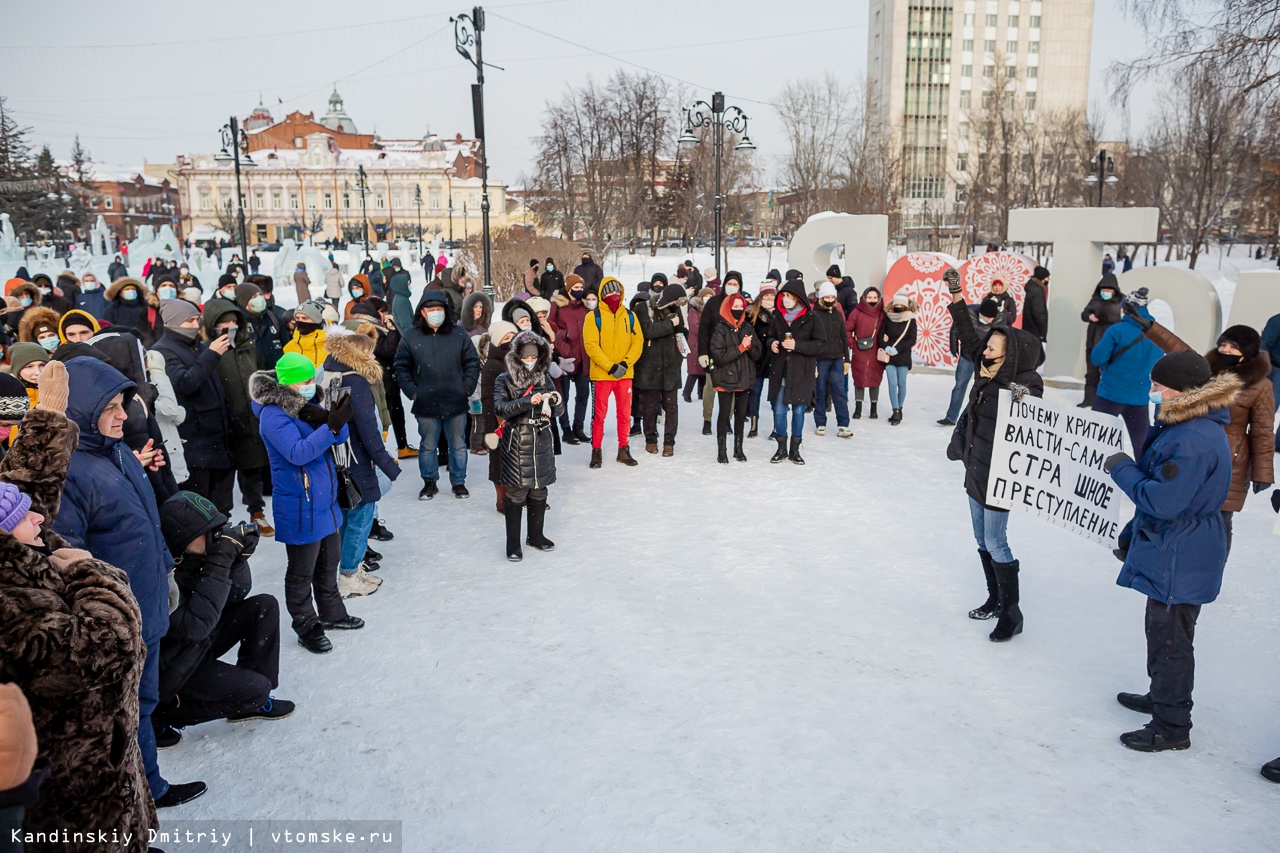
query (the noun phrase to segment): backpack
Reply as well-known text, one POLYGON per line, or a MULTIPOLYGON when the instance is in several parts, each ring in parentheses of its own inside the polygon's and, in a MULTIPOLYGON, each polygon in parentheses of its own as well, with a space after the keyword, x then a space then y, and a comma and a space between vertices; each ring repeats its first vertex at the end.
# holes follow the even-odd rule
MULTIPOLYGON (((602 316, 600 308, 597 306, 593 311, 594 318, 598 333, 602 331, 602 316)), ((636 319, 633 312, 627 309, 627 313, 629 322, 629 333, 634 335, 635 329, 636 319)))

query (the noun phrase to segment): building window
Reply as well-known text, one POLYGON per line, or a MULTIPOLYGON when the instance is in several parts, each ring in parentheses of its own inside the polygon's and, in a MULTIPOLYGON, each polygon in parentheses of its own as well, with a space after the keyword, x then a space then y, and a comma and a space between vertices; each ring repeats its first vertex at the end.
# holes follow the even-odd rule
POLYGON ((472 210, 478 210, 480 203, 479 192, 470 192, 468 196, 469 201, 469 205, 472 210))
POLYGON ((970 126, 967 121, 961 121, 958 126, 958 131, 960 138, 966 138, 969 136, 970 126))
POLYGON ((385 201, 385 197, 382 192, 376 192, 375 195, 375 208, 380 209, 385 209, 386 204, 385 201))
POLYGON ((962 65, 961 74, 962 77, 968 78, 972 77, 972 65, 962 65))
POLYGON ((255 191, 254 196, 254 206, 259 209, 265 208, 265 194, 261 191, 255 191))
POLYGON ((1029 20, 1029 24, 1030 28, 1035 29, 1039 29, 1041 25, 1041 16, 1036 15, 1034 16, 1030 16, 1029 20))
POLYGON ((392 192, 392 209, 400 209, 402 206, 402 196, 399 190, 392 192))
POLYGON ((973 51, 974 47, 974 39, 964 39, 962 45, 962 49, 969 52, 973 51))
POLYGON ((957 171, 962 172, 967 172, 967 154, 957 154, 957 171))
POLYGON ((1038 76, 1038 67, 1034 66, 1031 66, 1026 69, 1026 75, 1027 79, 1036 79, 1038 76))
POLYGON ((103 200, 103 205, 104 209, 108 210, 112 210, 114 205, 112 197, 106 196, 103 200))
POLYGON ((1036 93, 1028 93, 1026 96, 1026 109, 1033 112, 1036 108, 1036 93))
POLYGON ((441 195, 439 189, 431 189, 429 195, 429 205, 431 210, 439 210, 441 207, 441 195))
POLYGON ((997 26, 997 14, 986 14, 986 26, 991 27, 997 26))
POLYGON ((315 191, 310 191, 306 193, 307 208, 313 210, 317 208, 317 199, 315 191))
POLYGON ((984 65, 984 77, 989 78, 994 78, 994 65, 984 65))
POLYGON ((1028 51, 1031 54, 1039 54, 1039 49, 1040 43, 1036 41, 1029 42, 1028 51))
POLYGON ((349 192, 343 191, 341 198, 341 204, 344 209, 350 209, 351 205, 351 197, 349 192))
POLYGON ((973 13, 966 13, 963 18, 963 22, 965 26, 973 26, 975 17, 973 13))
POLYGON ((1015 14, 1008 15, 1007 26, 1010 28, 1017 28, 1019 25, 1019 15, 1015 14))
POLYGON ((984 91, 982 95, 981 103, 984 110, 989 109, 991 105, 992 93, 989 91, 984 91))
POLYGON ((971 105, 971 90, 962 90, 960 93, 960 107, 963 109, 969 109, 971 105))
POLYGON ((1007 44, 1007 54, 1016 54, 1018 50, 1018 40, 1010 40, 1007 44))
POLYGON ((297 192, 290 192, 289 199, 290 209, 295 210, 300 209, 300 198, 297 192))
POLYGON ((994 39, 988 39, 984 41, 984 50, 988 53, 994 53, 996 48, 996 43, 994 39))
POLYGON ((332 192, 327 191, 323 193, 323 207, 328 210, 333 209, 333 196, 332 192))
POLYGON ((295 137, 294 142, 295 148, 303 148, 303 141, 301 137, 295 137))
POLYGON ((211 193, 207 190, 200 190, 200 206, 202 210, 212 210, 213 206, 211 193))

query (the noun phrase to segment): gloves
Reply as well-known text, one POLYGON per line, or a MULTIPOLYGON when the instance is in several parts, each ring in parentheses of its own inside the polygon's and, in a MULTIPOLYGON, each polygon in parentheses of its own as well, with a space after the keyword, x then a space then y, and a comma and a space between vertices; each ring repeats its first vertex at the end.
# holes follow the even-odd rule
POLYGON ((332 431, 336 434, 350 421, 354 414, 350 398, 349 397, 328 413, 327 424, 332 431))
POLYGON ((65 365, 58 361, 50 361, 41 372, 37 382, 39 392, 37 408, 61 414, 65 414, 68 398, 68 375, 65 365))
POLYGON ((698 363, 703 369, 707 368, 710 362, 709 356, 705 355, 700 355, 698 358, 698 363))
MULTIPOLYGON (((1121 300, 1122 312, 1127 316, 1133 319, 1145 333, 1153 324, 1154 321, 1142 315, 1139 310, 1139 306, 1135 304, 1127 296, 1121 300)), ((1134 292, 1146 297, 1148 288, 1141 288, 1134 292)))
POLYGON ((1272 493, 1270 501, 1274 511, 1280 514, 1280 489, 1276 489, 1272 493))
POLYGON ((552 379, 557 379, 564 375, 564 371, 562 369, 557 363, 553 362, 549 365, 548 374, 552 379))
MULTIPOLYGON (((245 548, 243 525, 232 526, 225 525, 221 529, 210 533, 207 550, 210 557, 218 558, 217 562, 228 568, 239 556, 245 548)), ((208 566, 210 561, 206 561, 205 565, 208 566)))
POLYGON ((240 537, 244 544, 244 546, 241 551, 241 555, 246 558, 252 555, 259 543, 261 536, 257 524, 250 522, 246 522, 239 525, 240 537))
POLYGON ((897 356, 898 352, 895 346, 890 345, 885 347, 884 346, 884 351, 890 356, 897 356))
POLYGON ((576 358, 561 358, 559 361, 559 365, 565 374, 573 374, 576 363, 576 358))
POLYGON ((959 294, 961 291, 960 279, 958 271, 953 268, 949 268, 944 274, 943 279, 947 283, 948 289, 951 294, 959 294))
POLYGON ((622 379, 625 375, 627 368, 625 362, 621 362, 614 365, 609 371, 610 375, 616 379, 622 379))
POLYGON ((1134 461, 1127 453, 1121 452, 1112 455, 1105 460, 1103 467, 1104 472, 1109 474, 1117 463, 1124 460, 1134 461))
POLYGON ((298 416, 303 422, 313 426, 318 426, 326 424, 329 416, 328 411, 318 405, 310 404, 305 404, 299 412, 298 416))
POLYGON ((1257 494, 1269 488, 1273 485, 1272 483, 1258 482, 1254 481, 1252 485, 1253 493, 1257 494))

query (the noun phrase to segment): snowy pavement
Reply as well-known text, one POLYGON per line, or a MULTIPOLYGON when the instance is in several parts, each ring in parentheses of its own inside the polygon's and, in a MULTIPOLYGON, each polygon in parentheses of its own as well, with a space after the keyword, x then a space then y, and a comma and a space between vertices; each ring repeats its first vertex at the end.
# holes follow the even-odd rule
MULTIPOLYGON (((1258 776, 1258 766, 1280 754, 1280 685, 1275 640, 1280 588, 1267 496, 1253 496, 1236 522, 1236 542, 1220 601, 1205 607, 1199 623, 1195 721, 1191 751, 1146 756, 1123 749, 1116 736, 1145 722, 1114 702, 1116 691, 1144 691, 1143 597, 1113 584, 1120 565, 1105 549, 1026 516, 1011 518, 1010 542, 1021 562, 1025 633, 1004 645, 986 640, 993 623, 965 618, 985 596, 958 465, 944 460, 948 431, 936 425, 951 385, 949 377, 912 375, 904 425, 861 420, 852 439, 805 437, 805 467, 767 463, 773 445, 763 437, 747 441, 748 464, 716 465, 713 438, 700 436, 700 408, 682 403, 677 456, 666 460, 638 451, 638 469, 616 465, 607 439, 603 471, 587 470, 588 447, 565 447, 546 525, 558 549, 508 564, 484 458, 471 457, 471 500, 416 501, 420 481, 412 462, 380 510, 397 538, 382 545, 384 586, 376 596, 347 602, 369 624, 357 632, 332 632, 335 652, 317 657, 302 651, 285 623, 279 695, 299 703, 289 720, 189 727, 181 745, 160 755, 170 781, 207 780, 206 796, 161 814, 166 826, 188 819, 403 819, 407 851, 554 851, 1259 850, 1275 846, 1280 788, 1258 776)), ((284 547, 267 540, 253 561, 257 590, 282 594, 284 547)))

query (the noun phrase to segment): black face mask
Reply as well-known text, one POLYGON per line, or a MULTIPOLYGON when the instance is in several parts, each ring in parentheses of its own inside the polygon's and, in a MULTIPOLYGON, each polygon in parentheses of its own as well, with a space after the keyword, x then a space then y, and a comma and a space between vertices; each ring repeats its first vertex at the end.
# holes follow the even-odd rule
POLYGON ((585 293, 583 289, 576 288, 570 291, 572 298, 576 300, 581 300, 585 297, 585 293))
POLYGON ((741 309, 734 309, 730 312, 735 320, 740 320, 745 316, 745 311, 741 309))
POLYGON ((295 325, 296 330, 302 335, 307 335, 316 331, 320 328, 318 324, 303 322, 297 322, 295 325))
POLYGON ((989 358, 984 357, 981 361, 983 366, 988 368, 996 364, 999 359, 995 359, 989 358))
POLYGON ((1230 355, 1219 353, 1218 356, 1226 366, 1233 367, 1239 365, 1244 359, 1243 355, 1230 355))

